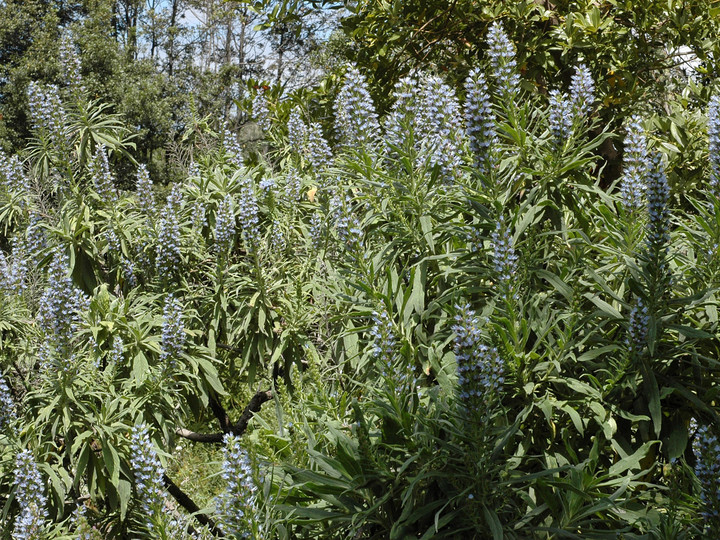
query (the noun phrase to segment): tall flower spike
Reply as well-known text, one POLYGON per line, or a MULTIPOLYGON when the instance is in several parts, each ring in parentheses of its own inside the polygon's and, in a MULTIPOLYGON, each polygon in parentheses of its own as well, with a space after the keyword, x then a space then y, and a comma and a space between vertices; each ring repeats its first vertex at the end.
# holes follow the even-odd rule
POLYGON ((230 130, 227 122, 224 122, 223 127, 223 145, 225 149, 230 155, 230 162, 238 168, 243 167, 243 159, 242 150, 237 140, 237 138, 230 130))
POLYGON ((493 254, 492 255, 493 267, 496 275, 501 295, 509 300, 515 287, 514 283, 516 279, 518 258, 515 252, 513 240, 503 218, 498 221, 495 231, 491 234, 493 254))
POLYGON ((623 164, 623 175, 621 179, 621 193, 624 205, 631 210, 636 210, 643 207, 646 184, 646 179, 649 169, 649 161, 646 135, 639 116, 635 115, 630 118, 626 135, 623 164))
POLYGON ((575 74, 572 76, 570 88, 570 101, 575 112, 580 117, 585 117, 591 113, 594 102, 594 95, 595 87, 593 79, 589 69, 584 64, 580 64, 576 69, 575 74))
POLYGON ((26 279, 28 272, 28 255, 24 240, 22 238, 14 242, 13 250, 10 256, 5 256, 0 250, 0 288, 12 294, 20 294, 26 289, 26 279))
POLYGON ((183 319, 183 311, 180 302, 171 293, 166 297, 163 312, 163 318, 160 359, 164 366, 167 363, 171 368, 180 357, 184 350, 186 337, 183 319))
POLYGON ((487 82, 481 70, 473 69, 468 76, 465 82, 466 97, 465 110, 466 132, 470 142, 470 148, 475 156, 477 166, 480 171, 486 173, 494 166, 493 147, 497 145, 496 118, 493 112, 487 82))
POLYGON ((470 306, 467 304, 462 306, 456 306, 457 312, 455 319, 455 325, 451 328, 455 334, 454 343, 454 351, 457 363, 458 381, 458 395, 464 408, 469 411, 482 410, 490 399, 501 392, 504 384, 504 364, 495 348, 484 344, 478 320, 470 306))
POLYGON ((310 163, 316 171, 321 171, 330 166, 332 161, 332 154, 328 144, 322 134, 321 124, 314 122, 308 126, 307 139, 307 144, 305 152, 310 163))
POLYGON ((58 355, 58 360, 68 359, 72 350, 72 342, 80 321, 80 315, 87 303, 81 291, 74 286, 68 274, 68 266, 67 257, 59 250, 55 250, 48 271, 47 286, 40 299, 38 313, 39 325, 46 337, 46 341, 58 355))
POLYGON ((462 146, 463 132, 461 124, 460 107, 454 91, 438 77, 428 76, 421 80, 418 96, 419 105, 414 127, 415 134, 420 136, 419 141, 421 149, 429 153, 429 161, 431 166, 438 166, 442 176, 445 180, 454 180, 460 173, 460 167, 462 163, 462 146))
POLYGON ((182 203, 182 196, 178 186, 176 183, 167 199, 166 204, 160 214, 160 218, 158 224, 158 236, 156 264, 158 273, 162 275, 170 274, 174 273, 181 260, 181 249, 180 226, 178 213, 182 203))
POLYGON ((116 202, 118 196, 116 191, 114 177, 110 169, 107 153, 104 145, 98 144, 94 157, 91 164, 92 179, 96 191, 100 197, 107 205, 116 202))
POLYGON ((136 492, 145 516, 149 522, 157 521, 162 510, 164 498, 163 491, 163 479, 164 471, 154 446, 149 436, 148 426, 144 424, 134 425, 131 431, 131 469, 134 475, 136 492))
POLYGON ((233 240, 235 233, 235 216, 233 210, 233 201, 231 195, 226 195, 224 199, 220 202, 216 216, 215 233, 216 246, 219 253, 226 253, 232 246, 233 240))
POLYGON ((412 127, 416 109, 415 105, 417 100, 417 82, 413 79, 409 77, 404 77, 395 84, 394 96, 395 100, 390 112, 383 120, 383 124, 385 128, 386 134, 385 138, 388 144, 395 146, 401 146, 406 138, 406 130, 412 127))
POLYGON ((295 202, 300 198, 302 190, 302 179, 299 173, 292 165, 287 171, 285 179, 285 195, 287 202, 295 202))
POLYGON ((61 103, 58 88, 54 85, 49 85, 42 87, 35 82, 31 82, 28 88, 30 115, 33 129, 47 132, 50 138, 51 143, 57 148, 64 149, 67 142, 65 131, 66 119, 66 115, 61 103))
POLYGON ((330 207, 334 220, 337 233, 340 240, 350 246, 354 246, 361 243, 363 236, 363 232, 361 224, 357 217, 358 213, 358 208, 353 209, 353 198, 348 194, 344 200, 337 194, 331 201, 330 207))
POLYGON ((76 52, 74 43, 70 34, 66 34, 61 38, 60 45, 60 61, 65 81, 73 91, 83 91, 81 71, 81 64, 76 52))
POLYGON ((383 376, 388 376, 393 373, 393 361, 397 342, 394 331, 392 321, 389 314, 384 307, 382 310, 373 312, 372 325, 370 333, 373 339, 372 350, 372 354, 374 358, 379 360, 383 363, 382 372, 383 376))
POLYGON ((490 27, 487 38, 490 63, 497 86, 503 95, 507 98, 511 98, 516 94, 520 80, 517 71, 517 66, 515 58, 516 51, 514 45, 509 39, 501 24, 496 21, 490 27))
POLYGON ((710 101, 708 109, 708 130, 710 167, 711 171, 710 178, 710 185, 715 195, 720 197, 720 94, 713 96, 710 101))
POLYGON ((12 535, 13 539, 25 539, 29 540, 43 537, 42 533, 47 517, 46 505, 47 501, 44 491, 43 481, 32 453, 28 450, 23 450, 17 455, 15 471, 16 499, 21 509, 21 513, 16 519, 12 535))
POLYGON ((255 250, 259 247, 261 238, 260 234, 259 219, 259 209, 257 197, 254 184, 252 178, 247 177, 241 180, 241 186, 237 200, 238 206, 238 220, 241 230, 241 235, 248 249, 255 250))
POLYGON ((9 158, 0 150, 0 185, 2 185, 9 191, 27 194, 31 193, 31 185, 28 175, 26 175, 21 162, 16 154, 9 158))
MULTIPOLYGON (((701 489, 701 497, 704 507, 701 512, 706 524, 706 530, 720 525, 720 442, 707 426, 699 426, 696 430, 692 445, 696 460, 695 473, 700 483, 701 489)), ((694 418, 690 428, 697 427, 694 418)))
POLYGON ((627 344, 631 353, 638 354, 642 352, 646 345, 649 321, 648 308, 644 304, 642 299, 638 298, 630 313, 628 329, 628 335, 626 339, 627 344))
POLYGON ((0 373, 0 430, 5 431, 9 430, 17 418, 14 401, 10 392, 10 390, 3 376, 0 373))
POLYGON ((266 94, 264 90, 259 90, 254 99, 252 105, 252 113, 254 118, 260 127, 266 132, 268 132, 272 126, 270 120, 270 116, 266 94))
POLYGON ((553 89, 550 93, 549 123, 551 133, 553 137, 553 142, 556 147, 562 147, 565 141, 569 138, 572 133, 573 125, 573 102, 569 100, 565 94, 553 89))
POLYGON ((308 127, 302 119, 300 108, 296 106, 291 112, 287 124, 289 142, 292 149, 299 154, 302 154, 304 150, 308 133, 308 127))
POLYGON ((156 210, 155 201, 152 186, 152 182, 150 178, 148 170, 145 164, 140 164, 137 171, 136 188, 136 195, 139 209, 147 216, 153 216, 156 210))
POLYGON ((670 192, 661 155, 658 151, 651 157, 646 189, 647 205, 649 219, 647 229, 647 240, 648 248, 655 246, 666 250, 670 240, 669 230, 670 224, 670 214, 668 206, 670 192))
POLYGON ((351 147, 367 148, 376 142, 379 132, 379 124, 377 114, 369 92, 365 76, 360 73, 356 66, 349 65, 346 72, 344 81, 335 101, 335 122, 337 131, 346 146, 351 147))
POLYGON ((258 489, 253 476, 252 467, 247 453, 242 449, 239 437, 227 433, 224 437, 223 462, 221 475, 226 484, 226 489, 216 502, 219 521, 225 533, 238 538, 251 538, 251 534, 258 511, 258 489))

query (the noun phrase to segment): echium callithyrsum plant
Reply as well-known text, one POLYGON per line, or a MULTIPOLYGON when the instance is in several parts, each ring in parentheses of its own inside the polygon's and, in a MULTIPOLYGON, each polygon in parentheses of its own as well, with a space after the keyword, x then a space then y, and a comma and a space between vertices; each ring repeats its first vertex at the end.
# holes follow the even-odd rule
POLYGON ((84 90, 82 82, 81 65, 71 34, 65 32, 60 41, 59 55, 64 79, 73 92, 78 93, 84 90))
POLYGON ((700 483, 701 489, 701 499, 703 506, 701 513, 704 519, 706 533, 720 531, 720 441, 707 425, 698 427, 693 418, 690 427, 691 432, 695 431, 692 446, 696 461, 695 468, 695 473, 700 483))
POLYGON ((637 210, 643 207, 645 202, 646 177, 650 168, 646 134, 641 122, 641 118, 637 115, 633 115, 630 119, 627 127, 623 163, 623 171, 620 188, 624 206, 631 210, 637 210))
POLYGON ((169 293, 165 300, 163 311, 163 318, 160 360, 164 367, 173 367, 184 351, 186 337, 183 319, 183 310, 179 300, 169 293))
POLYGON ((252 113, 253 117, 259 126, 266 132, 270 130, 272 126, 270 119, 270 114, 268 106, 267 96, 265 90, 260 89, 257 93, 253 100, 252 107, 252 113))
POLYGON ((484 75, 480 69, 472 69, 465 82, 466 97, 464 106, 466 126, 466 131, 470 144, 470 148, 475 157, 476 165, 481 173, 486 173, 494 167, 494 150, 498 141, 496 126, 496 118, 492 108, 488 85, 484 75))
POLYGON ((219 523, 225 533, 235 538, 248 538, 257 539, 263 537, 258 520, 259 505, 258 496, 258 488, 254 480, 252 466, 248 455, 241 446, 240 437, 228 433, 224 437, 223 460, 221 477, 226 483, 225 491, 216 499, 216 505, 219 523))
POLYGON ((488 345, 484 341, 478 319, 468 303, 461 306, 456 306, 455 324, 452 328, 455 335, 453 344, 453 348, 457 364, 459 404, 468 411, 483 412, 490 401, 502 391, 505 375, 505 369, 504 364, 496 348, 488 345))
POLYGON ((182 195, 179 187, 176 183, 168 196, 165 207, 161 210, 158 225, 156 252, 156 265, 158 273, 162 276, 174 273, 178 266, 181 260, 181 248, 180 225, 178 214, 182 204, 182 195))
POLYGON ((39 325, 44 334, 44 344, 50 347, 49 352, 54 355, 52 359, 61 365, 55 366, 64 371, 69 367, 68 361, 73 349, 72 341, 77 332, 82 311, 87 307, 88 301, 80 290, 74 286, 68 271, 68 259, 60 249, 56 249, 53 253, 48 272, 46 288, 39 301, 38 318, 39 325))
POLYGON ((594 94, 595 90, 594 80, 590 71, 585 64, 580 64, 572 77, 570 87, 570 98, 574 111, 575 117, 586 117, 591 113, 595 98, 594 94))
POLYGON ((259 249, 261 240, 261 236, 259 224, 259 207, 253 179, 249 176, 240 178, 241 183, 237 199, 238 207, 238 220, 240 227, 241 236, 248 250, 255 251, 259 249))
POLYGON ((571 136, 573 129, 573 104, 565 93, 555 90, 550 91, 549 105, 550 105, 548 118, 554 146, 558 148, 563 147, 565 141, 571 136))
POLYGON ((30 114, 33 129, 41 133, 47 134, 52 145, 57 149, 65 149, 67 139, 65 131, 66 121, 66 115, 62 105, 57 86, 53 85, 41 86, 37 83, 31 82, 28 87, 28 91, 30 114))
POLYGON ((385 140, 388 145, 395 146, 402 146, 403 142, 407 139, 407 130, 411 129, 415 115, 415 106, 417 90, 417 84, 415 80, 409 77, 403 77, 395 84, 394 93, 394 102, 390 111, 383 119, 382 122, 386 133, 385 140))
POLYGON ((45 537, 43 531, 47 518, 47 499, 45 495, 43 481, 31 450, 23 450, 16 457, 15 477, 16 491, 15 496, 21 511, 15 522, 11 538, 19 540, 40 540, 45 537))
POLYGON ((710 185, 715 196, 720 198, 720 94, 715 94, 710 100, 708 110, 708 129, 709 149, 710 173, 710 185))
POLYGON ((144 424, 137 424, 131 429, 130 464, 135 482, 135 491, 147 526, 152 529, 154 524, 160 522, 164 503, 163 478, 165 472, 149 435, 149 427, 144 424))
POLYGON ((330 203, 330 207, 338 238, 348 246, 357 246, 362 242, 363 236, 363 230, 361 222, 356 218, 360 211, 359 207, 354 207, 352 195, 348 194, 344 200, 338 195, 334 196, 330 203))
POLYGON ((140 164, 138 167, 136 179, 136 193, 138 208, 148 217, 154 216, 156 210, 154 194, 153 193, 152 184, 146 164, 140 164))
POLYGON ((351 64, 347 68, 344 81, 335 101, 335 121, 336 129, 343 143, 350 148, 362 148, 369 149, 377 140, 380 129, 378 118, 368 87, 365 76, 361 74, 356 66, 351 64))
POLYGON ((308 129, 307 126, 303 120, 300 108, 297 105, 290 113, 287 125, 288 133, 288 140, 292 149, 298 154, 302 154, 304 150, 308 133, 308 129))
POLYGON ((10 192, 26 194, 31 194, 31 187, 28 175, 26 175, 21 161, 16 154, 9 158, 4 152, 0 151, 0 185, 10 192))
POLYGON ((242 149, 237 139, 236 135, 231 132, 227 122, 223 122, 222 140, 223 146, 229 156, 230 163, 239 168, 243 166, 243 160, 242 149))
POLYGON ((111 171, 105 146, 101 144, 98 144, 90 167, 91 171, 93 184, 96 191, 104 203, 109 204, 114 203, 117 199, 118 195, 116 190, 114 177, 111 171))
POLYGON ((628 327, 628 334, 626 340, 629 350, 632 355, 639 355, 644 351, 647 341, 647 337, 649 321, 648 308, 643 302, 641 298, 638 298, 632 308, 629 316, 628 327))
POLYGON ((2 374, 0 374, 0 431, 7 432, 13 428, 17 415, 14 402, 9 388, 2 374))
POLYGON ((397 341, 392 320, 387 310, 383 307, 381 310, 372 312, 372 325, 370 330, 370 334, 373 338, 371 351, 373 358, 381 362, 381 371, 384 376, 390 376, 394 370, 394 360, 396 352, 397 341))
POLYGON ((230 195, 226 195, 224 199, 220 202, 216 216, 215 233, 216 248, 218 253, 225 254, 232 246, 235 233, 235 217, 233 209, 233 200, 230 195))
POLYGON ((460 106, 453 89, 444 83, 439 77, 428 75, 422 77, 420 82, 414 128, 417 139, 420 160, 427 157, 431 167, 438 166, 443 180, 455 180, 460 174, 460 168, 462 164, 462 150, 464 131, 462 127, 460 106))
POLYGON ((26 279, 28 272, 28 256, 24 241, 20 238, 15 240, 12 252, 8 257, 0 250, 0 290, 10 294, 20 294, 26 289, 26 279))
POLYGON ((332 165, 332 153, 328 144, 322 134, 321 124, 317 122, 311 122, 308 127, 305 153, 309 162, 316 171, 321 171, 332 165))
POLYGON ((487 36, 488 54, 496 86, 505 99, 512 99, 517 92, 520 80, 517 70, 517 66, 515 58, 516 53, 514 45, 510 40, 504 30, 501 23, 496 21, 491 26, 487 36))
POLYGON ((670 212, 668 206, 670 192, 661 153, 653 153, 647 178, 646 193, 648 217, 646 228, 645 249, 641 257, 648 291, 648 306, 652 313, 660 309, 666 293, 670 288, 672 277, 668 259, 670 240, 670 212))
POLYGON ((518 257, 515 251, 514 242, 509 229, 506 225, 503 216, 498 221, 495 229, 491 235, 492 245, 492 262, 493 268, 497 282, 498 292, 501 298, 509 301, 515 299, 517 294, 517 285, 518 257))

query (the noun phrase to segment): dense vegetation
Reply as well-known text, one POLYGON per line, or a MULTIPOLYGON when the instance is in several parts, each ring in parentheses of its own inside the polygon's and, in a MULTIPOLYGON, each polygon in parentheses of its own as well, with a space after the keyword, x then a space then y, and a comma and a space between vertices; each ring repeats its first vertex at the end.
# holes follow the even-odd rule
MULTIPOLYGON (((345 63, 318 88, 284 96, 280 83, 237 100, 238 117, 219 114, 190 122, 171 175, 138 148, 138 125, 111 100, 99 97, 71 35, 64 35, 56 84, 33 80, 26 88, 26 127, 18 124, 0 161, 0 493, 3 538, 606 538, 712 538, 720 528, 717 384, 720 241, 720 101, 708 87, 691 80, 684 108, 669 111, 685 127, 622 111, 612 120, 593 79, 597 64, 577 62, 567 79, 548 76, 541 88, 522 75, 516 46, 500 21, 494 21, 466 72, 440 76, 421 63, 389 83, 369 84, 363 64, 345 63), (262 140, 242 143, 226 121, 250 117, 262 140), (622 165, 615 180, 601 151, 611 140, 623 141, 622 165), (381 93, 386 102, 380 114, 371 97, 381 93)), ((288 24, 294 12, 286 6, 267 15, 267 24, 288 24)))

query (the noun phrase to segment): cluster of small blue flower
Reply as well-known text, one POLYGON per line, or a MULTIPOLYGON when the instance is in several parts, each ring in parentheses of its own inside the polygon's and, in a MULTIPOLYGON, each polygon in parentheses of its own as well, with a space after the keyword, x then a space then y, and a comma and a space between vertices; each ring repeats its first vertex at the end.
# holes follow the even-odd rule
POLYGON ((450 181, 458 177, 462 163, 462 147, 464 131, 462 127, 461 110, 454 90, 444 83, 438 76, 425 76, 421 78, 418 90, 414 130, 421 148, 425 150, 421 155, 429 155, 429 162, 431 166, 438 166, 442 176, 445 180, 450 181))
POLYGON ((23 450, 16 456, 16 464, 14 472, 16 488, 15 497, 21 510, 20 514, 16 519, 12 535, 13 539, 25 539, 29 540, 43 537, 42 532, 48 516, 46 508, 47 500, 44 491, 43 482, 33 455, 30 450, 23 450))
POLYGON ((268 107, 268 103, 266 94, 264 90, 259 90, 253 100, 252 105, 252 113, 253 117, 260 127, 266 132, 270 130, 272 126, 270 119, 270 113, 268 107))
POLYGON ((620 190, 624 205, 630 210, 637 210, 643 207, 645 202, 646 177, 650 167, 646 135, 641 123, 641 118, 637 115, 633 115, 629 121, 625 143, 623 165, 623 173, 620 190))
POLYGON ((514 296, 513 292, 517 286, 515 284, 518 265, 518 257, 515 252, 513 240, 509 229, 505 224, 504 218, 501 217, 496 226, 495 231, 491 234, 492 244, 492 262, 494 271, 496 275, 498 288, 502 297, 509 300, 514 296))
MULTIPOLYGON (((667 253, 670 237, 669 231, 670 223, 670 212, 668 206, 670 192, 661 153, 657 152, 651 156, 648 173, 646 177, 646 187, 645 192, 647 200, 648 222, 647 227, 646 246, 649 251, 658 251, 661 255, 667 253)), ((656 262, 663 264, 662 260, 656 262)))
POLYGON ((147 167, 143 164, 140 164, 137 171, 136 182, 136 195, 139 209, 148 217, 154 216, 156 211, 155 200, 153 192, 152 184, 147 167))
POLYGON ((186 338, 183 317, 183 310, 179 300, 169 293, 165 300, 163 311, 163 317, 160 360, 163 365, 167 365, 172 368, 180 357, 184 350, 186 338))
POLYGON ((637 355, 642 352, 646 345, 649 321, 648 308, 643 302, 641 298, 638 298, 629 315, 628 335, 626 339, 626 344, 628 345, 630 352, 637 355))
POLYGON ((110 204, 115 202, 118 196, 116 191, 114 178, 109 165, 106 149, 104 145, 98 144, 90 167, 91 171, 93 184, 97 193, 106 204, 110 204))
POLYGON ((8 432, 7 431, 11 429, 17 417, 14 400, 13 399, 9 388, 3 376, 0 373, 0 430, 8 432))
POLYGON ((17 155, 8 158, 5 153, 0 150, 0 186, 4 187, 9 192, 17 192, 27 194, 31 193, 31 187, 28 175, 26 175, 21 162, 17 155))
POLYGON ((393 362, 395 357, 397 341, 395 335, 393 322, 387 310, 383 307, 380 311, 374 311, 372 315, 372 326, 369 333, 373 337, 372 354, 374 358, 382 362, 382 375, 387 376, 392 374, 394 369, 393 362))
POLYGON ((571 135, 575 126, 579 124, 592 110, 594 99, 594 82, 588 68, 581 64, 577 69, 572 78, 570 88, 570 96, 553 89, 550 93, 549 125, 555 147, 562 147, 564 143, 571 135))
POLYGON ((517 70, 517 66, 515 58, 516 53, 514 45, 509 39, 500 22, 494 22, 491 26, 487 35, 488 53, 493 74, 497 87, 504 99, 511 101, 517 93, 520 80, 517 70))
POLYGON ((496 127, 496 118, 492 108, 488 85, 485 77, 480 69, 472 69, 465 82, 466 97, 465 102, 465 108, 466 131, 470 144, 470 148, 476 158, 476 165, 481 172, 487 173, 494 165, 493 148, 498 142, 496 127))
POLYGON ((145 424, 137 424, 131 429, 130 464, 135 481, 136 494, 149 525, 160 518, 164 501, 163 486, 163 479, 164 471, 154 446, 149 436, 149 427, 145 424))
POLYGON ((258 489, 253 476, 253 471, 248 455, 241 446, 240 437, 229 433, 224 436, 223 460, 221 476, 226 483, 226 488, 222 495, 217 498, 216 505, 220 524, 226 534, 232 535, 236 538, 251 538, 252 521, 256 519, 258 508, 258 489))
POLYGON ((178 214, 182 204, 182 195, 179 187, 176 183, 172 189, 166 200, 166 206, 161 210, 158 225, 156 252, 156 264, 157 270, 160 275, 168 275, 173 274, 181 260, 181 249, 180 226, 178 214))
POLYGON ((20 238, 15 240, 12 252, 8 258, 1 250, 0 253, 0 289, 12 294, 20 294, 26 289, 26 279, 28 272, 28 258, 26 249, 24 239, 20 238))
POLYGON ((52 145, 59 149, 65 149, 67 141, 67 136, 65 132, 66 120, 66 115, 62 106, 57 86, 53 85, 47 85, 43 87, 32 81, 28 88, 28 92, 30 115, 33 129, 46 132, 52 145))
POLYGON ((720 442, 715 434, 706 426, 697 427, 696 423, 693 419, 690 430, 695 432, 692 445, 696 460, 695 473, 701 485, 701 499, 705 506, 701 511, 706 523, 711 520, 715 526, 720 525, 720 442))
POLYGON ((470 308, 469 303, 461 306, 456 306, 457 312, 452 330, 455 334, 454 343, 454 351, 457 363, 458 381, 458 395, 464 407, 468 410, 473 411, 485 406, 490 399, 501 392, 503 387, 505 369, 504 364, 496 348, 485 344, 475 312, 470 308))
POLYGON ((716 196, 720 196, 720 94, 712 96, 709 103, 708 112, 708 128, 709 150, 709 155, 711 171, 710 178, 710 184, 716 196))
POLYGON ((65 82, 69 85, 72 90, 78 92, 82 92, 84 88, 82 83, 81 64, 76 52, 75 46, 71 34, 64 34, 60 41, 59 56, 65 82))
MULTIPOLYGON (((72 341, 76 333, 82 312, 86 307, 88 302, 80 290, 74 286, 68 272, 68 258, 57 248, 53 254, 49 267, 46 288, 40 299, 38 311, 38 322, 46 337, 46 343, 52 347, 51 354, 54 350, 56 361, 68 360, 72 351, 72 341)), ((63 363, 62 370, 66 367, 63 363)))
POLYGON ((344 81, 335 101, 335 125, 343 143, 347 146, 353 148, 370 148, 378 139, 380 128, 377 114, 365 78, 353 64, 347 67, 344 81))
POLYGON ((232 246, 235 233, 235 217, 233 209, 233 200, 231 195, 226 195, 219 205, 216 216, 215 231, 216 248, 218 252, 223 254, 227 252, 232 246))

